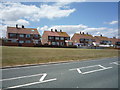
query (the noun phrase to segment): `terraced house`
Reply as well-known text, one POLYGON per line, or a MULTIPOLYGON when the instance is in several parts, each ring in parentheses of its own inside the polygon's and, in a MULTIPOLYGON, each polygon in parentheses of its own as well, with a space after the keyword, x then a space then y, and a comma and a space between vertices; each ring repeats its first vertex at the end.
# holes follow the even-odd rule
POLYGON ((41 38, 39 37, 41 37, 39 33, 36 28, 25 28, 22 24, 22 27, 18 27, 18 25, 15 26, 17 27, 7 27, 7 37, 5 41, 4 40, 4 45, 9 46, 37 46, 41 45, 41 38))
POLYGON ((42 43, 43 45, 47 45, 60 46, 68 46, 73 45, 72 41, 70 40, 70 36, 65 32, 61 31, 63 30, 57 31, 57 30, 56 28, 54 32, 52 28, 51 31, 44 31, 43 35, 42 36, 42 43))
POLYGON ((79 32, 81 33, 75 33, 71 39, 72 40, 74 45, 81 46, 90 46, 94 43, 92 42, 95 42, 95 38, 91 35, 87 33, 86 34, 83 32, 79 32))

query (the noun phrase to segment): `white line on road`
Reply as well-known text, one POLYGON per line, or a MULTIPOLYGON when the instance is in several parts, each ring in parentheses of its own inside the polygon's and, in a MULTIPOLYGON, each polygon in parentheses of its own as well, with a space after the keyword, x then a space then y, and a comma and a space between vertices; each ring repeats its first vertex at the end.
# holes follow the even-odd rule
POLYGON ((95 70, 90 71, 86 72, 81 73, 83 74, 87 74, 100 71, 112 68, 113 67, 108 67, 108 68, 95 70))
POLYGON ((119 61, 110 63, 111 64, 120 65, 119 62, 119 61))
POLYGON ((104 70, 112 68, 113 67, 105 67, 101 65, 92 65, 94 66, 81 67, 79 68, 69 69, 70 71, 73 70, 77 70, 79 72, 77 73, 86 74, 91 73, 104 70), (102 69, 93 70, 85 72, 82 72, 81 69, 87 68, 91 68, 92 67, 101 67, 102 69))
POLYGON ((17 79, 25 78, 37 76, 41 75, 45 75, 43 74, 36 74, 34 75, 30 75, 18 77, 5 79, 0 80, 1 81, 5 81, 17 79))
POLYGON ((48 82, 58 80, 55 78, 53 79, 51 79, 38 82, 34 82, 25 84, 14 86, 8 87, 5 89, 17 88, 27 86, 38 84, 48 82))

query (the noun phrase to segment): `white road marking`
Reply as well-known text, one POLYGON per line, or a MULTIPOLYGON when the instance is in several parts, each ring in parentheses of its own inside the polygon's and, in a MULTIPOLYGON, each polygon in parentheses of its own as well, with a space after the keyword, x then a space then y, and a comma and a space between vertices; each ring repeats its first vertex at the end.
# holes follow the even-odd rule
POLYGON ((18 77, 10 79, 7 80, 19 79, 22 78, 35 76, 42 75, 43 75, 39 80, 38 82, 26 83, 27 84, 18 85, 5 88, 7 89, 14 88, 25 87, 23 86, 28 86, 36 84, 48 82, 57 80, 57 78, 52 79, 44 80, 47 75, 46 73, 42 74, 32 75, 28 76, 18 77))
POLYGON ((112 68, 113 67, 105 67, 101 65, 92 65, 94 66, 81 67, 79 68, 69 69, 70 71, 73 70, 77 70, 79 72, 77 73, 86 74, 91 73, 104 70, 112 68), (102 69, 93 70, 85 72, 81 72, 81 69, 86 68, 91 68, 92 67, 101 67, 102 69))
POLYGON ((14 86, 8 87, 5 89, 17 88, 27 86, 38 84, 48 82, 58 80, 55 78, 53 79, 51 79, 38 82, 40 81, 36 82, 34 82, 25 84, 14 86))
POLYGON ((43 75, 40 79, 41 80, 38 80, 42 82, 47 75, 46 73, 44 74, 43 75))
POLYGON ((78 73, 82 73, 80 69, 77 68, 78 73))
POLYGON ((36 75, 31 75, 18 77, 5 79, 0 80, 1 81, 5 81, 17 79, 25 78, 37 76, 41 75, 45 75, 43 74, 34 74, 36 75))
POLYGON ((95 70, 90 71, 86 72, 81 73, 83 74, 87 74, 100 71, 112 68, 113 67, 108 67, 108 68, 95 70))
POLYGON ((119 63, 120 61, 115 62, 109 63, 111 64, 120 65, 119 63))

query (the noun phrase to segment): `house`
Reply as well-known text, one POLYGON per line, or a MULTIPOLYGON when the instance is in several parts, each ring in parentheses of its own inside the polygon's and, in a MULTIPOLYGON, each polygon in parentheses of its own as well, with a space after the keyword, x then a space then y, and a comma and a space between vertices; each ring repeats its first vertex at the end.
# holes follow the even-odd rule
POLYGON ((72 36, 71 40, 72 40, 74 45, 81 46, 89 46, 93 45, 93 42, 95 42, 95 38, 91 35, 87 33, 86 34, 83 32, 79 32, 81 33, 76 33, 72 36))
POLYGON ((44 31, 43 35, 42 36, 42 44, 45 45, 59 46, 67 46, 72 45, 72 41, 70 41, 70 37, 67 33, 62 31, 63 30, 57 31, 57 30, 56 28, 54 32, 52 28, 51 31, 44 31))
POLYGON ((111 45, 112 43, 112 41, 107 37, 105 37, 101 35, 99 36, 94 36, 96 41, 97 42, 102 45, 111 45))
POLYGON ((22 27, 18 27, 18 25, 15 26, 17 27, 7 27, 7 36, 5 40, 4 41, 4 45, 9 46, 34 46, 41 45, 41 37, 39 33, 36 28, 25 28, 22 24, 22 27))

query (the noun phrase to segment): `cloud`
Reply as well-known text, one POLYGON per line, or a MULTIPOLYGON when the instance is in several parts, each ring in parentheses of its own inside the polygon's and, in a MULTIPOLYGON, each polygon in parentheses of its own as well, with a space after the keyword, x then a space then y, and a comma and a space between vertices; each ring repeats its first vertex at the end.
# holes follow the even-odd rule
POLYGON ((32 21, 40 21, 41 18, 46 18, 51 19, 55 18, 66 17, 68 16, 75 11, 74 7, 73 9, 68 8, 68 9, 61 7, 63 6, 52 4, 54 5, 49 5, 45 4, 38 6, 38 7, 34 5, 26 5, 19 3, 3 3, 1 4, 0 5, 0 9, 1 13, 0 14, 0 18, 1 20, 10 21, 16 21, 16 20, 24 18, 25 19, 32 21))
POLYGON ((70 9, 70 8, 67 4, 69 3, 63 4, 59 4, 59 6, 57 2, 53 4, 49 5, 45 4, 42 4, 38 6, 32 5, 27 5, 19 3, 11 2, 3 2, 5 3, 0 3, 0 22, 1 20, 0 24, 2 24, 1 28, 0 29, 0 37, 4 36, 6 34, 2 35, 1 36, 2 32, 6 33, 4 32, 7 30, 3 27, 10 26, 15 26, 15 24, 23 25, 28 26, 29 26, 31 21, 34 22, 40 21, 43 18, 52 19, 66 17, 70 15, 71 13, 75 12, 76 9, 72 8, 74 9, 70 9), (6 30, 4 31, 2 30, 6 30))
POLYGON ((118 21, 112 21, 110 22, 105 22, 103 23, 111 25, 118 24, 118 21))
POLYGON ((74 33, 79 33, 80 31, 83 32, 87 33, 87 32, 92 35, 95 36, 101 35, 102 34, 104 36, 111 37, 115 36, 118 37, 118 29, 109 28, 103 27, 93 28, 95 27, 89 27, 85 25, 79 24, 81 25, 57 25, 49 27, 47 26, 41 27, 40 30, 41 34, 42 34, 44 30, 49 30, 50 31, 52 29, 57 29, 58 31, 61 30, 68 33, 71 37, 72 37, 74 33))

